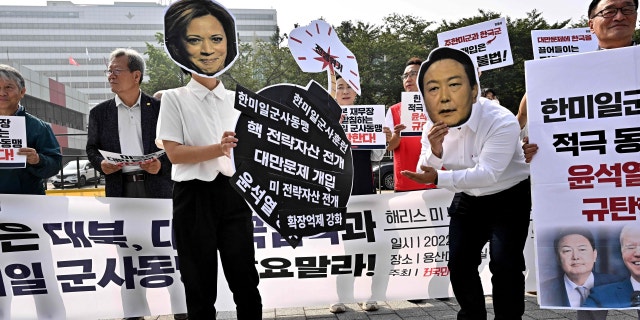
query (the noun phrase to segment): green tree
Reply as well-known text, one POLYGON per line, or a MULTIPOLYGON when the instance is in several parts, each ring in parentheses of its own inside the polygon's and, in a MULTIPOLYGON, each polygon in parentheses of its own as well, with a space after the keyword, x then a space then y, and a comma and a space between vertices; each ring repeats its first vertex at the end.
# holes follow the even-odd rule
POLYGON ((146 42, 147 50, 144 54, 148 56, 146 69, 146 73, 149 77, 149 82, 143 82, 141 86, 142 91, 151 94, 161 90, 169 89, 183 86, 189 81, 189 76, 184 74, 181 70, 179 66, 178 67, 164 50, 164 35, 161 33, 156 33, 155 36, 159 47, 146 42))
MULTIPOLYGON (((509 38, 513 60, 513 65, 501 68, 489 70, 482 72, 480 79, 480 83, 483 88, 493 87, 499 96, 501 104, 509 109, 516 114, 520 101, 526 90, 525 83, 524 62, 533 59, 533 49, 531 35, 531 30, 560 29, 566 27, 571 19, 550 24, 543 18, 540 12, 534 10, 526 14, 526 18, 513 19, 506 17, 509 38)), ((462 19, 452 23, 443 21, 441 25, 436 31, 438 33, 471 25, 490 20, 499 18, 503 15, 491 11, 479 10, 478 14, 472 17, 462 19)))
POLYGON ((239 46, 240 55, 232 67, 220 77, 227 88, 234 91, 236 84, 240 84, 250 90, 257 91, 265 87, 282 83, 287 83, 304 86, 312 79, 316 80, 322 85, 326 87, 326 75, 305 73, 301 72, 288 48, 279 46, 277 42, 272 40, 271 42, 257 41, 253 43, 244 43, 239 46))
MULTIPOLYGON (((344 21, 334 27, 339 39, 357 58, 361 83, 362 94, 357 103, 362 104, 383 104, 388 106, 399 101, 403 90, 400 75, 404 69, 404 65, 409 58, 415 56, 425 59, 430 51, 438 46, 437 34, 443 32, 498 18, 502 15, 491 11, 479 10, 477 15, 451 22, 443 21, 436 23, 415 16, 392 14, 384 18, 379 26, 359 21, 344 21)), ((279 30, 267 41, 260 41, 253 43, 240 43, 240 55, 234 65, 221 76, 226 88, 233 90, 238 83, 253 91, 258 91, 267 86, 284 83, 306 86, 310 80, 314 80, 326 88, 328 80, 326 72, 314 73, 301 72, 290 51, 283 43, 288 38, 286 34, 279 35, 279 30)), ((548 23, 539 11, 534 10, 525 17, 517 19, 506 18, 514 65, 483 72, 480 79, 482 87, 493 87, 498 93, 501 103, 515 113, 521 98, 525 91, 524 62, 533 59, 531 36, 531 30, 557 29, 566 28, 571 20, 548 23)), ((163 50, 163 34, 156 34, 160 47, 147 44, 149 82, 142 85, 144 90, 151 93, 160 90, 184 85, 188 80, 163 50)), ((587 19, 583 18, 571 27, 582 27, 587 25, 587 19)))

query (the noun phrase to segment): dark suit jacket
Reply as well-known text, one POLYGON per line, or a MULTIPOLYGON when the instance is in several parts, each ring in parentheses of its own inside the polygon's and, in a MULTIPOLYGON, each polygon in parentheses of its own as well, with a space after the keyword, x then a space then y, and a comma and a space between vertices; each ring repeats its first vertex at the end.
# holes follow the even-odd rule
MULTIPOLYGON (((121 153, 120 141, 118 131, 118 114, 114 97, 101 103, 91 109, 89 117, 88 138, 86 149, 89 161, 102 173, 101 164, 104 157, 100 154, 99 150, 121 153)), ((155 144, 156 128, 160 107, 160 101, 141 92, 140 104, 141 108, 141 122, 143 150, 145 155, 160 150, 155 144)), ((172 198, 173 183, 170 177, 171 171, 171 164, 167 156, 164 155, 158 159, 162 162, 160 171, 154 175, 147 173, 144 183, 149 196, 155 198, 172 198)), ((121 170, 105 176, 106 185, 105 189, 107 197, 123 197, 123 176, 121 170)))
POLYGON ((585 302, 584 307, 622 308, 631 307, 631 296, 634 291, 630 279, 626 278, 624 280, 605 285, 593 287, 589 296, 585 302))
MULTIPOLYGON (((544 281, 540 286, 541 292, 541 305, 548 306, 559 306, 570 307, 570 305, 565 286, 563 276, 544 281)), ((616 275, 598 273, 594 273, 594 287, 609 284, 613 282, 620 281, 621 277, 616 275)))

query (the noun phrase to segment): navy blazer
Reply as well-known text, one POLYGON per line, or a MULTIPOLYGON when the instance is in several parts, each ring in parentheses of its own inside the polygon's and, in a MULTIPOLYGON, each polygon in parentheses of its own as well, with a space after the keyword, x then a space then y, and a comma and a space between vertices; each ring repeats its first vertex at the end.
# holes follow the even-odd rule
POLYGON ((597 286, 592 289, 590 294, 583 306, 588 307, 615 308, 626 308, 631 307, 631 296, 634 291, 630 279, 626 278, 625 280, 600 286, 597 286))
MULTIPOLYGON (((95 168, 103 174, 101 167, 101 163, 104 158, 98 150, 121 153, 118 126, 118 114, 114 97, 101 103, 92 108, 89 115, 88 138, 86 149, 88 158, 95 168)), ((160 106, 160 101, 141 92, 140 104, 141 108, 141 130, 144 155, 161 150, 155 145, 156 129, 160 106)), ((158 159, 162 162, 160 171, 155 175, 147 173, 144 183, 149 197, 156 198, 171 198, 173 185, 171 178, 171 164, 167 156, 164 155, 158 159)), ((123 197, 123 177, 122 170, 105 176, 105 189, 107 197, 123 197)))
MULTIPOLYGON (((540 286, 541 291, 540 300, 542 306, 557 306, 570 307, 569 299, 566 290, 563 275, 543 282, 540 286)), ((599 273, 594 273, 594 287, 609 284, 613 282, 620 281, 621 276, 599 273)))

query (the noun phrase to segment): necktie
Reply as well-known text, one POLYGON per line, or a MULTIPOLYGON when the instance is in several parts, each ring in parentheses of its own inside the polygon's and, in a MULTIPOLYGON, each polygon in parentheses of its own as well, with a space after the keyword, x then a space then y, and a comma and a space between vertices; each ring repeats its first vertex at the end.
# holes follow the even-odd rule
POLYGON ((583 305, 585 302, 589 294, 589 289, 583 286, 579 286, 575 288, 577 289, 579 293, 581 298, 580 299, 580 305, 583 305))
POLYGON ((640 291, 634 291, 631 296, 631 307, 636 307, 640 306, 640 291))

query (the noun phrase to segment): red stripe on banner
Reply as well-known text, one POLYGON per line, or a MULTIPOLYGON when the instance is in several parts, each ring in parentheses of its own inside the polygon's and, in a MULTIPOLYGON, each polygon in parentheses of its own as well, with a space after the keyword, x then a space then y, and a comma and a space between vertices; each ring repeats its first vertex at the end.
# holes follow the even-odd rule
POLYGON ((358 86, 357 86, 350 80, 349 82, 353 88, 357 88, 355 89, 359 90, 358 86))

